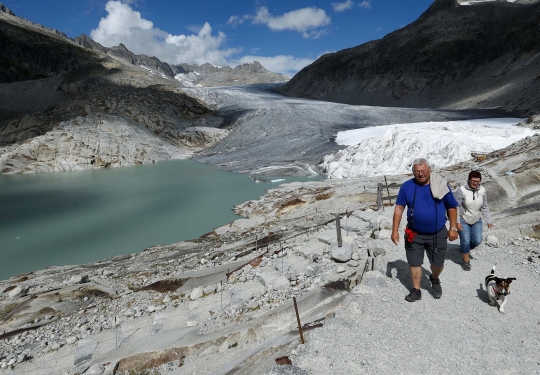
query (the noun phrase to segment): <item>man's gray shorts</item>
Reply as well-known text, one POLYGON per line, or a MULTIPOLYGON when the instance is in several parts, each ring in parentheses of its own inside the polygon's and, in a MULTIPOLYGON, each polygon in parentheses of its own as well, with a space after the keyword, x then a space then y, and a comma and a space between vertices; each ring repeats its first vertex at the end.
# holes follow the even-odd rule
POLYGON ((445 226, 437 233, 433 234, 417 234, 411 244, 405 237, 405 247, 408 264, 413 267, 422 265, 424 258, 424 251, 426 252, 431 265, 438 267, 442 267, 445 259, 445 252, 447 248, 447 230, 445 226))

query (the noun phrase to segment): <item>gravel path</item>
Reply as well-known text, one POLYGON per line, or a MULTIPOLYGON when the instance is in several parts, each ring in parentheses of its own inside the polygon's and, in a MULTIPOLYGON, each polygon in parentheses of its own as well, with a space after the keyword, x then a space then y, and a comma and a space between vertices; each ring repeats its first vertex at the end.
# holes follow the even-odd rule
MULTIPOLYGON (((424 262, 424 276, 421 286, 423 299, 412 304, 404 300, 411 284, 402 242, 397 248, 387 240, 379 242, 388 252, 390 278, 377 271, 366 273, 363 284, 356 287, 344 306, 322 329, 314 331, 292 357, 293 364, 313 374, 540 374, 540 268, 538 264, 528 262, 523 253, 524 244, 491 248, 483 244, 473 252, 472 271, 466 272, 461 269, 457 244, 450 244, 444 271, 441 276, 443 295, 438 301, 430 295, 429 264, 424 262), (503 315, 496 308, 489 306, 484 280, 494 263, 498 263, 496 274, 502 277, 516 277, 503 315)), ((531 246, 538 248, 540 242, 526 241, 531 246)))

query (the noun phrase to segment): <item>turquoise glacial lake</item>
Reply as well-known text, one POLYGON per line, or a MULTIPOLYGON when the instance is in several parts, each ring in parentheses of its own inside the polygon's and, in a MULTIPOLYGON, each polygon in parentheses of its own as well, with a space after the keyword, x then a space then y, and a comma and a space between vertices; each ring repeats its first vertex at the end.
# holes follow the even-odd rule
POLYGON ((285 182, 319 180, 324 177, 283 177, 286 181, 270 182, 278 177, 269 178, 263 183, 256 183, 247 176, 228 172, 189 160, 174 160, 154 164, 101 170, 19 175, 0 175, 0 280, 24 273, 55 265, 82 264, 115 256, 139 252, 153 245, 168 244, 199 237, 215 228, 239 218, 232 210, 235 205, 261 196, 267 190, 285 182))

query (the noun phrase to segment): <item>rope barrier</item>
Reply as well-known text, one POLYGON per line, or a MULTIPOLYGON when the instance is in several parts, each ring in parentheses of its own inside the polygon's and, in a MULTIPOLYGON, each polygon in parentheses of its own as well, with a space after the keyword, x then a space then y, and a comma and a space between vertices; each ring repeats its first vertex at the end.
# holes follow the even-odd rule
MULTIPOLYGON (((327 221, 311 226, 300 232, 265 244, 263 246, 267 247, 274 244, 283 242, 311 232, 317 230, 321 227, 337 220, 334 218, 327 221)), ((39 367, 25 371, 18 371, 19 374, 24 374, 37 371, 38 372, 43 373, 43 365, 54 361, 56 363, 63 359, 74 356, 74 353, 62 356, 56 356, 53 358, 42 361, 39 365, 39 367)), ((193 307, 187 307, 188 311, 193 311, 208 306, 219 304, 219 297, 215 300, 207 303, 199 304, 193 307)), ((117 349, 130 337, 136 332, 142 329, 152 327, 156 324, 154 319, 154 323, 137 327, 126 339, 122 340, 116 349, 117 349)), ((118 296, 112 299, 114 301, 141 291, 144 287, 131 291, 118 296)), ((110 342, 117 339, 118 331, 118 326, 114 326, 116 329, 115 337, 98 341, 98 345, 110 342)), ((108 300, 86 307, 84 310, 96 309, 104 303, 109 303, 112 301, 108 300)), ((167 320, 178 317, 186 317, 185 311, 180 314, 168 315, 163 318, 167 320)), ((288 271, 297 264, 306 262, 306 259, 301 259, 296 262, 288 264, 287 272, 288 271)), ((260 289, 261 285, 254 285, 241 290, 243 292, 255 289, 260 289)), ((90 343, 85 345, 79 346, 75 349, 77 350, 94 345, 96 343, 90 343)), ((246 245, 239 245, 226 251, 230 251, 233 249, 241 249, 246 247, 246 245)), ((268 250, 263 253, 254 258, 263 257, 270 252, 268 250)), ((78 311, 62 316, 64 317, 68 317, 81 312, 78 311)), ((208 250, 208 246, 204 246, 199 247, 199 251, 208 250)), ((216 295, 219 294, 222 299, 223 288, 220 292, 212 293, 216 295)), ((350 216, 349 212, 339 213, 336 215, 345 215, 350 216)), ((244 266, 230 273, 231 274, 238 271, 250 262, 247 262, 244 266)), ((284 270, 282 265, 282 274, 286 274, 284 270)), ((182 261, 186 261, 187 253, 182 261)), ((258 251, 258 246, 256 246, 254 251, 258 251)), ((280 249, 277 253, 281 252, 285 249, 280 249)), ((283 302, 293 298, 286 298, 283 302)), ((171 306, 174 308, 178 308, 180 306, 171 306)), ((53 368, 53 366, 49 366, 46 368, 53 368)), ((38 329, 46 326, 42 326, 36 329, 38 329)), ((223 307, 221 311, 225 310, 223 307)), ((283 258, 284 254, 280 257, 283 258)), ((231 285, 235 284, 227 284, 231 285)))

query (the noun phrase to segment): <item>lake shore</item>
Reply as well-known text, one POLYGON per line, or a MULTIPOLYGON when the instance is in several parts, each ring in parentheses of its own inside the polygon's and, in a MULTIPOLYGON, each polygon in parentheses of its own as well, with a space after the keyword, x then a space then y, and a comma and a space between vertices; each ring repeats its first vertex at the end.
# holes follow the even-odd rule
MULTIPOLYGON (((165 246, 155 246, 142 252, 78 266, 57 267, 39 271, 1 282, 0 306, 2 313, 0 352, 0 369, 23 373, 42 373, 45 367, 50 374, 89 371, 101 373, 151 369, 160 373, 264 373, 272 368, 275 358, 285 355, 308 370, 307 359, 314 355, 312 337, 317 337, 319 330, 305 326, 308 345, 299 345, 292 297, 297 298, 302 324, 326 325, 349 310, 352 302, 363 295, 379 295, 375 285, 392 285, 393 293, 404 296, 409 282, 402 264, 402 248, 394 246, 389 239, 392 206, 377 211, 376 200, 377 185, 383 178, 352 179, 286 184, 270 190, 262 198, 235 206, 235 212, 245 217, 219 228, 198 239, 165 246), (338 247, 335 214, 341 214, 342 247, 338 247), (391 272, 392 264, 399 266, 396 273, 391 272)), ((509 176, 501 171, 522 163, 520 155, 534 149, 534 136, 506 149, 505 156, 492 154, 482 162, 471 161, 440 171, 453 185, 462 182, 471 168, 481 168, 485 174, 483 182, 491 196, 491 206, 496 222, 495 242, 484 243, 479 257, 484 264, 499 258, 501 272, 514 270, 528 280, 540 271, 534 226, 538 221, 538 211, 526 208, 535 202, 531 196, 540 186, 533 177, 537 169, 524 170, 509 176)), ((411 176, 387 176, 389 183, 401 183, 411 176)), ((508 315, 512 325, 520 319, 529 319, 526 314, 508 315)), ((487 272, 482 265, 473 271, 483 274, 487 272)), ((449 262, 450 270, 460 265, 449 262)), ((387 303, 383 298, 371 303, 387 303)), ((325 361, 328 367, 333 358, 329 357, 325 361)))

